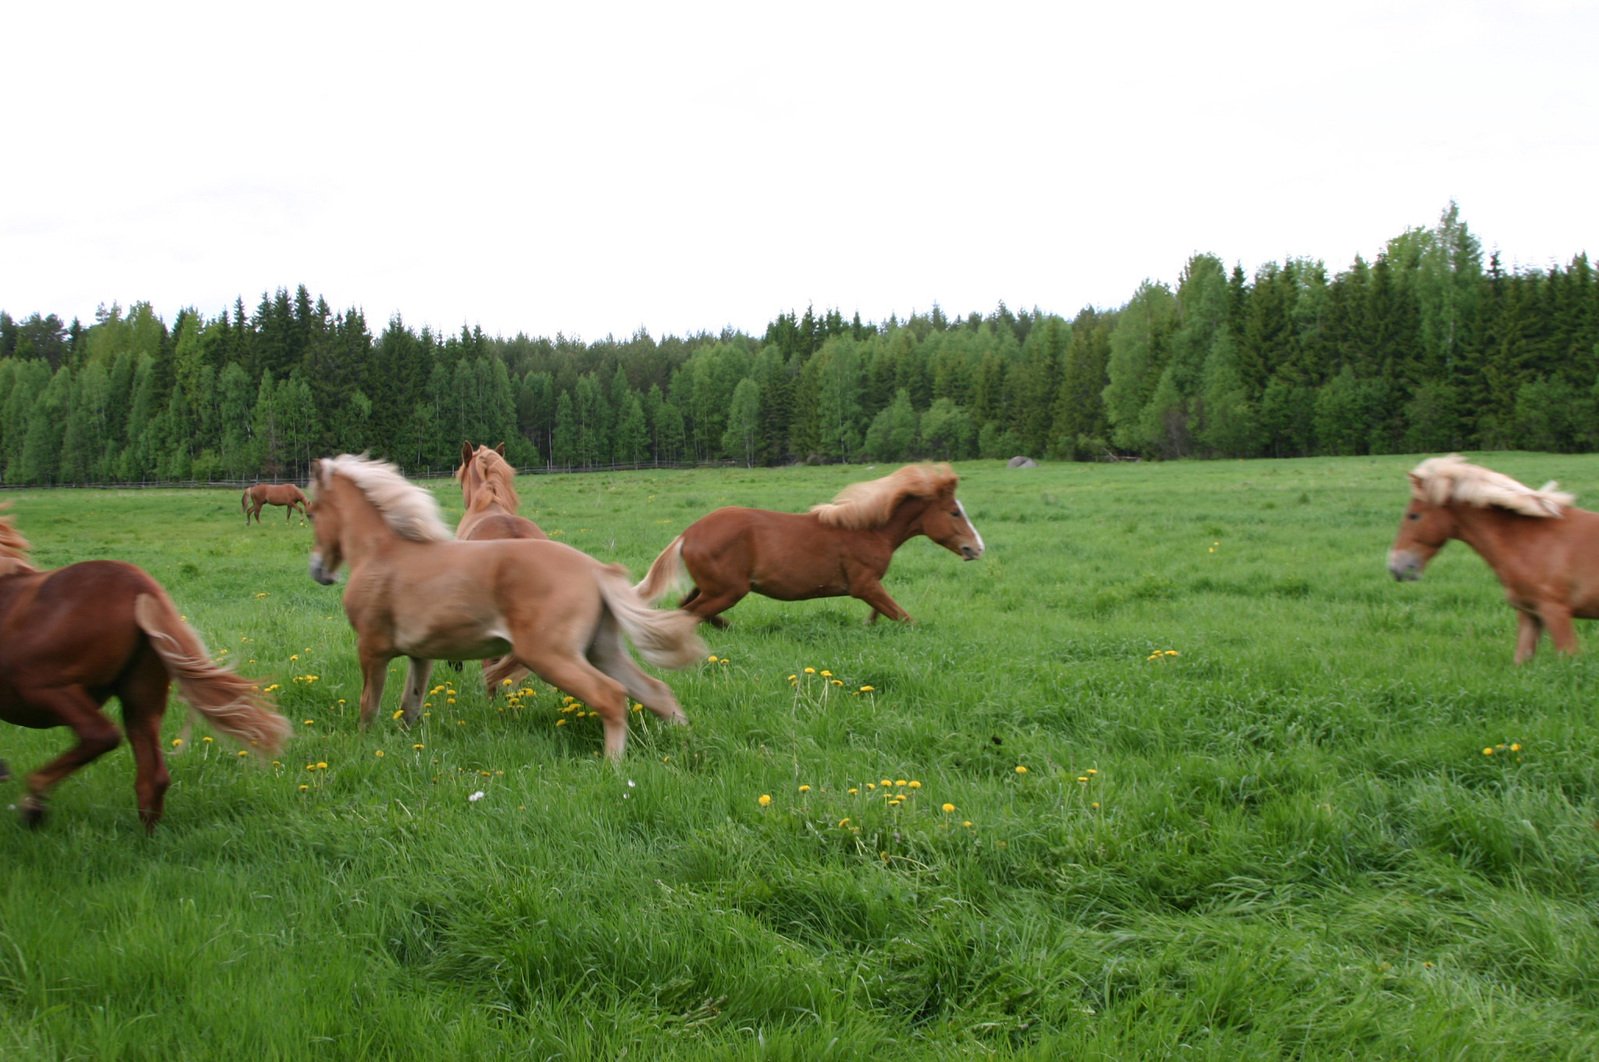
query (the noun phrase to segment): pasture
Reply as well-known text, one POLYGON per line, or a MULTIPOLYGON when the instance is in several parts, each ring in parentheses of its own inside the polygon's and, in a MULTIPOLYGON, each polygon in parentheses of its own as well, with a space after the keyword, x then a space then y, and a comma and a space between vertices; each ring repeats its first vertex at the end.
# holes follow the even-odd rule
MULTIPOLYGON (((636 713, 624 762, 602 760, 600 721, 535 681, 490 701, 474 664, 436 672, 424 720, 407 732, 395 720, 403 660, 370 733, 356 728, 360 679, 338 593, 307 577, 310 531, 299 516, 241 528, 238 491, 10 491, 13 514, 42 568, 100 556, 134 561, 160 579, 217 658, 268 685, 297 733, 277 762, 255 763, 198 724, 172 767, 165 820, 147 839, 136 813, 126 744, 61 785, 40 831, 0 819, 0 1056, 7 1058, 906 1058, 1269 1057, 1588 1058, 1599 1055, 1599 630, 1579 623, 1583 654, 1512 667, 1516 622, 1487 566, 1461 542, 1444 549, 1419 583, 1398 585, 1384 571, 1414 456, 1150 465, 960 465, 960 497, 989 549, 971 564, 916 538, 898 552, 884 585, 918 623, 865 625, 866 604, 846 598, 784 604, 751 595, 703 633, 715 660, 664 677, 692 723, 678 729, 636 713)), ((522 510, 551 536, 641 575, 660 549, 695 518, 724 503, 799 511, 887 468, 835 467, 521 477, 522 510)), ((1555 477, 1586 507, 1599 507, 1599 456, 1474 455, 1533 486, 1555 477)), ((69 733, 1 727, 0 753, 18 777, 65 746, 69 733)), ((453 526, 462 501, 454 480, 431 482, 453 526)), ((176 741, 186 714, 175 702, 164 735, 176 741)), ((0 805, 19 798, 16 777, 0 785, 0 805)))

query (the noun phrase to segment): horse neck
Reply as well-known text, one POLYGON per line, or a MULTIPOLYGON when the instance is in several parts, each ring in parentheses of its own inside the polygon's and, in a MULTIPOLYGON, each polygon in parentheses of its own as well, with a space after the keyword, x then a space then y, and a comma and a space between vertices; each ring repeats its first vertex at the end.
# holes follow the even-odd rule
POLYGON ((354 567, 363 559, 386 545, 403 539, 388 523, 383 514, 357 486, 341 479, 336 487, 340 492, 339 504, 341 517, 340 536, 340 548, 348 565, 354 567))
POLYGON ((1493 568, 1498 569, 1501 560, 1514 553, 1517 534, 1514 525, 1524 528, 1529 521, 1541 522, 1536 518, 1511 513, 1494 506, 1483 507, 1464 505, 1454 505, 1456 524, 1454 535, 1474 550, 1493 568))
POLYGON ((922 517, 931 503, 931 499, 916 497, 904 497, 896 504, 890 514, 888 520, 877 530, 889 539, 896 549, 911 537, 926 534, 922 524, 922 517))

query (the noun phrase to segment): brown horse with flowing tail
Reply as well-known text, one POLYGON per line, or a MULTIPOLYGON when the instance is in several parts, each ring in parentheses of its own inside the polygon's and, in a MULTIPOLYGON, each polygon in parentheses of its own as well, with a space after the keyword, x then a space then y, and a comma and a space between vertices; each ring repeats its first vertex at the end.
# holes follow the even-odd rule
POLYGON ((647 601, 657 602, 687 579, 694 584, 679 606, 715 626, 726 625, 720 614, 752 591, 778 600, 795 600, 848 595, 870 604, 869 623, 881 616, 906 622, 912 618, 884 589, 881 581, 897 548, 910 538, 921 534, 968 561, 983 554, 985 545, 956 496, 957 477, 948 465, 908 465, 884 477, 844 487, 832 503, 816 505, 806 515, 736 507, 720 508, 696 521, 661 552, 636 588, 647 601))
POLYGON ((71 727, 79 740, 73 748, 28 775, 19 813, 26 824, 36 826, 44 819, 49 791, 67 776, 117 746, 122 735, 101 709, 112 695, 121 700, 124 731, 134 751, 138 810, 147 833, 160 821, 170 780, 160 743, 160 729, 173 681, 184 699, 216 729, 263 753, 275 753, 290 734, 290 726, 252 682, 211 663, 201 639, 182 619, 166 592, 149 574, 129 563, 103 560, 86 561, 45 572, 30 566, 28 542, 16 531, 9 516, 0 516, 0 719, 31 728, 71 727))
POLYGON ((1425 460, 1410 473, 1411 497, 1388 557, 1388 570, 1398 581, 1418 580, 1426 564, 1449 539, 1462 539, 1487 562, 1503 585, 1508 603, 1519 612, 1515 662, 1519 664, 1532 658, 1546 630, 1558 651, 1572 654, 1578 649, 1572 618, 1599 618, 1599 514, 1572 506, 1574 498, 1551 481, 1536 491, 1507 476, 1473 464, 1454 454, 1425 460))
POLYGON ((463 442, 460 467, 454 472, 462 490, 464 510, 456 529, 456 537, 461 540, 516 539, 548 539, 535 522, 518 514, 519 500, 514 484, 516 471, 504 458, 504 442, 495 448, 463 442))
POLYGON ((433 660, 502 657, 500 668, 524 668, 589 705, 603 719, 605 755, 620 760, 627 744, 628 695, 670 723, 687 721, 668 686, 640 670, 626 648, 629 640, 646 660, 660 667, 684 667, 704 657, 705 648, 688 613, 654 611, 635 594, 621 565, 606 565, 565 544, 543 539, 460 541, 453 539, 432 494, 406 481, 394 465, 349 454, 313 462, 311 511, 315 540, 309 567, 312 579, 331 585, 341 564, 350 567, 343 606, 357 637, 357 653, 364 680, 359 709, 362 727, 369 726, 380 704, 388 662, 403 654, 411 663, 400 705, 407 724, 417 719, 433 660))
POLYGON ((286 523, 297 508, 304 515, 306 511, 307 498, 295 484, 275 484, 255 484, 247 488, 241 498, 241 506, 245 515, 245 523, 249 524, 252 516, 260 524, 260 512, 264 505, 276 505, 285 507, 286 523))

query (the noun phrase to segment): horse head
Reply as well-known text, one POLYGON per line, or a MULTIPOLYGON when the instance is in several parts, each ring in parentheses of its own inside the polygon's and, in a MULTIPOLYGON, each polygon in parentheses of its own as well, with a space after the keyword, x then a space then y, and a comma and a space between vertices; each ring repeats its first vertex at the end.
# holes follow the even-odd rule
POLYGON ((985 551, 984 540, 971 521, 962 504, 955 495, 955 484, 952 478, 946 490, 941 490, 933 496, 922 518, 922 530, 931 540, 968 561, 978 559, 985 551))
POLYGON ((310 498, 306 511, 313 528, 314 543, 309 562, 309 574, 318 584, 329 585, 336 581, 336 573, 342 562, 342 518, 339 506, 335 504, 332 495, 332 464, 319 459, 312 461, 310 472, 310 498))

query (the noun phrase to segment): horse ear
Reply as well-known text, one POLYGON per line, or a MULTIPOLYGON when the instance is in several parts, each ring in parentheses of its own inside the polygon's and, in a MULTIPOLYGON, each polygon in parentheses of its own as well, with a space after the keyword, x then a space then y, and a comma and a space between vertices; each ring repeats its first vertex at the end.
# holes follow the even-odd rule
POLYGON ((495 449, 496 451, 501 457, 505 457, 505 443, 503 440, 495 449))
POLYGON ((470 441, 463 440, 461 455, 463 464, 470 462, 473 455, 473 448, 470 441))

